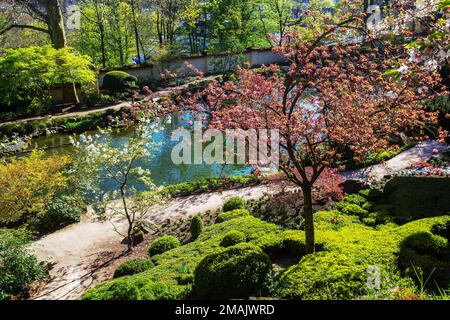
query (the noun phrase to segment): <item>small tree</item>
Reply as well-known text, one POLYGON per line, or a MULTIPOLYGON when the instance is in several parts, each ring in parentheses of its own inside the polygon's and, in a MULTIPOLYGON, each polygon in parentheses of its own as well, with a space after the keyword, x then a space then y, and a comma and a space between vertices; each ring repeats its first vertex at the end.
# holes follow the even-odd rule
POLYGON ((146 119, 141 119, 141 121, 133 126, 126 142, 120 147, 116 147, 110 134, 112 129, 100 132, 104 135, 81 135, 79 141, 72 141, 77 150, 75 171, 81 176, 88 178, 86 183, 92 183, 92 181, 105 182, 105 180, 113 185, 114 191, 100 191, 96 196, 97 204, 101 204, 100 216, 108 219, 113 225, 115 231, 127 238, 128 249, 134 246, 134 234, 144 227, 155 227, 146 218, 151 205, 161 202, 162 198, 150 177, 150 171, 139 166, 139 161, 144 161, 152 156, 152 150, 156 144, 152 139, 152 135, 157 132, 157 123, 146 119), (132 183, 138 181, 142 182, 146 188, 146 192, 138 193, 132 183), (128 222, 125 236, 117 224, 117 223, 124 219, 128 222))
POLYGON ((214 81, 203 91, 186 98, 182 104, 197 112, 209 112, 209 126, 222 130, 230 128, 279 130, 281 155, 279 166, 287 178, 301 188, 304 197, 303 216, 305 220, 306 250, 311 254, 315 249, 312 194, 313 188, 325 169, 336 165, 346 150, 351 151, 357 159, 362 159, 366 154, 384 149, 392 138, 398 138, 401 132, 423 138, 425 126, 436 123, 435 114, 426 112, 423 101, 432 95, 439 80, 439 75, 408 59, 407 55, 402 54, 403 48, 385 41, 382 55, 376 46, 342 43, 336 31, 344 24, 338 23, 328 27, 313 41, 302 40, 292 31, 275 52, 283 55, 290 64, 287 74, 283 76, 279 67, 271 66, 262 74, 254 70, 238 69, 238 81, 222 84, 214 81), (393 67, 398 69, 392 72, 393 67))

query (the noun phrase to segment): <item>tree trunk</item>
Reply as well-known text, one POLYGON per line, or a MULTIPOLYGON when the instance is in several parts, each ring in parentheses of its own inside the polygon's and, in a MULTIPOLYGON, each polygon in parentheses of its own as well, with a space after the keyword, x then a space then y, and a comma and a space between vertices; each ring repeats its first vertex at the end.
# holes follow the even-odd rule
POLYGON ((52 44, 54 48, 59 49, 66 47, 66 37, 64 27, 64 23, 63 16, 60 4, 58 0, 43 0, 45 8, 47 13, 46 18, 47 16, 47 23, 49 28, 51 40, 52 44))
POLYGON ((302 186, 302 190, 304 199, 304 205, 303 214, 305 221, 305 231, 306 253, 308 254, 315 253, 315 241, 314 230, 313 211, 312 190, 311 186, 302 186))

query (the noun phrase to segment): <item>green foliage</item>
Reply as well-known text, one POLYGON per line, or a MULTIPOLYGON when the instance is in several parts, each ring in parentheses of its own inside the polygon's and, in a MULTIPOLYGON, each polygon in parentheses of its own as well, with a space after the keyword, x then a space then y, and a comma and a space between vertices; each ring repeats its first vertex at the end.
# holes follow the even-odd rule
POLYGON ((86 210, 83 207, 83 201, 73 196, 71 196, 60 194, 51 199, 45 208, 43 212, 34 217, 31 217, 27 222, 28 226, 40 233, 48 233, 59 229, 73 223, 79 222, 81 214, 86 210))
POLYGON ((373 189, 367 189, 359 191, 359 195, 360 195, 364 197, 369 201, 379 201, 383 199, 383 192, 379 190, 373 189))
POLYGON ((185 182, 173 185, 169 185, 164 188, 163 192, 167 192, 170 197, 183 196, 191 195, 196 193, 216 191, 216 190, 236 188, 246 186, 259 184, 261 181, 254 175, 247 174, 240 176, 234 176, 222 178, 207 178, 194 181, 185 182))
POLYGON ((217 219, 217 223, 218 223, 232 219, 233 219, 250 215, 250 213, 248 210, 244 209, 237 209, 235 210, 224 212, 218 215, 217 219))
POLYGON ((223 212, 234 211, 232 210, 241 209, 245 209, 246 202, 245 201, 245 200, 238 196, 233 196, 225 201, 223 207, 223 212))
POLYGON ((169 236, 165 235, 154 240, 150 245, 148 251, 149 251, 149 255, 152 257, 156 255, 161 254, 165 252, 178 247, 181 245, 179 240, 173 236, 169 236))
POLYGON ((0 104, 12 108, 22 108, 32 105, 41 104, 50 99, 49 91, 52 87, 66 83, 74 83, 82 85, 86 85, 95 82, 95 75, 90 66, 89 57, 76 54, 72 48, 55 49, 50 46, 33 46, 25 48, 9 49, 0 58, 0 104))
MULTIPOLYGON (((316 235, 317 241, 323 243, 322 251, 314 254, 304 256, 297 265, 291 267, 281 275, 278 285, 278 295, 282 298, 311 299, 351 299, 369 294, 367 286, 367 267, 375 265, 380 267, 381 278, 398 279, 398 273, 402 267, 397 259, 397 254, 402 246, 402 242, 408 237, 421 232, 428 232, 435 224, 447 221, 449 217, 439 217, 414 221, 399 227, 395 225, 387 225, 377 230, 358 223, 352 223, 337 230, 333 225, 320 222, 316 225, 316 235)), ((381 281, 381 289, 391 292, 395 289, 396 283, 381 281)), ((439 241, 435 248, 442 248, 443 242, 439 241)))
POLYGON ((241 243, 236 245, 209 255, 204 258, 199 264, 195 270, 195 280, 193 289, 196 297, 204 299, 213 299, 247 298, 253 295, 260 296, 269 292, 271 285, 271 278, 272 268, 270 259, 261 249, 254 245, 246 243, 241 243))
POLYGON ((348 204, 341 210, 343 214, 348 215, 353 215, 363 218, 368 214, 368 211, 360 207, 359 205, 355 204, 348 204))
POLYGON ((239 243, 247 241, 246 240, 246 238, 245 234, 239 231, 235 230, 231 230, 225 235, 220 244, 220 246, 225 247, 227 247, 235 245, 239 243))
POLYGON ((450 178, 431 178, 409 177, 396 177, 388 182, 385 186, 384 193, 386 201, 379 207, 389 212, 394 222, 401 224, 417 219, 439 215, 450 214, 450 208, 450 178))
MULTIPOLYGON (((197 240, 158 255, 152 257, 156 266, 145 272, 128 277, 120 278, 133 283, 141 289, 146 284, 152 288, 156 286, 164 288, 155 293, 154 289, 148 290, 140 289, 141 295, 141 299, 186 299, 192 296, 192 287, 194 280, 194 271, 201 260, 209 255, 223 250, 220 244, 226 234, 233 229, 244 233, 247 240, 256 245, 262 237, 267 237, 267 235, 281 235, 281 229, 273 224, 262 221, 251 216, 234 219, 221 223, 206 227, 197 240)), ((111 295, 110 290, 111 284, 118 280, 112 280, 91 289, 82 298, 97 299, 106 299, 111 295)))
POLYGON ((155 267, 154 266, 153 262, 149 259, 143 258, 137 258, 129 260, 128 260, 123 263, 115 270, 114 275, 113 277, 116 278, 143 272, 153 267, 155 267))
POLYGON ((47 205, 61 188, 67 185, 68 179, 64 174, 63 170, 68 162, 68 158, 61 156, 52 156, 44 158, 44 151, 33 151, 30 155, 17 159, 13 159, 6 163, 0 163, 0 184, 2 187, 0 190, 0 224, 19 223, 23 223, 29 218, 37 217, 45 211, 47 205))
POLYGON ((103 80, 102 88, 106 90, 113 95, 128 95, 138 88, 136 84, 137 78, 125 72, 121 71, 110 71, 105 74, 103 80))
POLYGON ((35 257, 29 253, 27 246, 30 237, 22 231, 16 231, 5 229, 0 229, 0 300, 5 299, 9 297, 21 295, 26 289, 30 283, 37 279, 41 278, 44 274, 43 268, 38 263, 35 257))
POLYGON ((203 220, 201 214, 198 214, 193 217, 192 218, 190 222, 190 231, 192 239, 197 239, 198 237, 201 233, 203 229, 204 225, 203 220))

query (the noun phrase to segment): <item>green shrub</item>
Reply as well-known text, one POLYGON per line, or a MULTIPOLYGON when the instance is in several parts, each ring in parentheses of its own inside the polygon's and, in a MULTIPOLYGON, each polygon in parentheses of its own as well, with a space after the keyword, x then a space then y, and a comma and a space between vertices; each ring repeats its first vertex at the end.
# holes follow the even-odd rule
POLYGON ((385 186, 384 191, 385 202, 383 208, 389 212, 392 218, 395 223, 402 224, 414 220, 429 217, 450 214, 450 208, 450 178, 408 177, 397 177, 387 182, 385 186))
POLYGON ((84 210, 81 200, 67 195, 58 195, 51 200, 47 205, 44 211, 35 217, 28 219, 28 225, 33 229, 41 233, 48 233, 57 230, 66 226, 80 221, 80 217, 84 210))
POLYGON ((373 189, 364 189, 359 192, 359 196, 360 195, 366 198, 367 200, 372 201, 378 201, 382 200, 383 196, 383 192, 379 190, 373 189))
POLYGON ((124 262, 115 270, 114 275, 113 277, 116 278, 128 275, 130 275, 143 272, 153 267, 154 266, 153 262, 149 259, 143 258, 136 258, 124 262))
POLYGON ((136 84, 137 78, 125 72, 121 71, 110 71, 104 75, 103 81, 102 88, 106 90, 111 94, 115 95, 128 94, 132 93, 132 91, 138 89, 136 84))
MULTIPOLYGON (((281 275, 276 289, 279 297, 290 299, 353 299, 369 294, 367 287, 367 268, 374 265, 380 267, 381 279, 398 279, 399 271, 403 268, 399 264, 398 254, 401 249, 403 241, 412 235, 422 232, 427 232, 438 222, 448 220, 443 218, 432 218, 415 221, 402 226, 386 225, 378 230, 356 223, 336 230, 319 223, 316 228, 316 241, 323 244, 323 250, 312 255, 305 255, 298 264, 289 268, 281 275)), ((381 281, 381 291, 391 291, 395 289, 391 282, 381 281)), ((300 244, 304 234, 290 230, 285 233, 291 233, 290 239, 297 237, 300 244)), ((439 241, 437 248, 442 248, 443 243, 439 241)), ((431 277, 430 284, 435 280, 431 277)))
POLYGON ((179 240, 173 236, 163 236, 156 239, 150 244, 149 249, 149 253, 152 257, 156 255, 161 254, 169 250, 179 247, 181 244, 179 240))
POLYGON ((250 212, 248 210, 244 209, 236 209, 236 210, 224 212, 218 215, 217 220, 218 223, 241 217, 248 216, 250 215, 250 212))
POLYGON ((225 247, 227 247, 235 245, 239 243, 244 242, 246 241, 246 237, 245 234, 239 231, 235 230, 231 230, 226 234, 220 244, 220 246, 225 247))
POLYGON ((194 271, 202 259, 211 254, 224 250, 220 243, 225 235, 232 230, 236 230, 244 233, 248 241, 252 243, 260 243, 259 239, 271 235, 275 237, 277 233, 281 236, 281 231, 278 226, 260 220, 250 216, 235 219, 205 227, 198 239, 187 244, 152 257, 156 266, 142 273, 112 280, 96 286, 96 287, 90 290, 82 297, 92 299, 106 299, 110 294, 109 290, 111 283, 122 279, 133 283, 140 289, 141 299, 185 299, 192 298, 192 286, 194 282, 194 271))
POLYGON ((204 225, 202 218, 203 217, 199 214, 198 214, 193 217, 192 218, 190 222, 190 231, 192 239, 197 239, 198 237, 201 233, 203 229, 204 225))
POLYGON ((5 229, 0 229, 0 300, 15 296, 20 296, 34 280, 41 278, 44 274, 43 268, 38 263, 35 257, 29 253, 27 246, 29 241, 29 237, 26 233, 22 232, 5 229))
POLYGON ((448 240, 438 235, 433 234, 430 232, 419 232, 411 235, 402 241, 399 254, 399 267, 403 270, 405 275, 409 276, 416 281, 421 281, 420 277, 426 279, 430 276, 432 281, 427 283, 428 287, 436 289, 435 285, 444 288, 450 286, 450 276, 449 272, 450 260, 450 251, 448 245, 448 240))
POLYGON ((271 287, 272 266, 269 257, 257 246, 246 243, 241 243, 236 245, 215 253, 206 256, 199 264, 195 270, 195 280, 193 289, 197 298, 206 299, 216 299, 247 298, 253 295, 260 296, 268 293, 271 287))
POLYGON ((245 200, 238 196, 233 196, 225 201, 223 207, 223 212, 234 211, 232 210, 241 209, 245 209, 246 202, 245 201, 245 200))
POLYGON ((353 215, 363 218, 368 214, 368 211, 363 209, 359 205, 355 204, 348 204, 341 210, 343 214, 348 215, 353 215))
POLYGON ((450 220, 446 221, 444 221, 436 224, 432 226, 431 232, 436 235, 440 236, 450 241, 450 220))
POLYGON ((116 281, 108 283, 104 286, 107 290, 96 290, 88 291, 82 296, 83 300, 140 300, 141 296, 139 288, 133 283, 129 282, 124 279, 120 279, 116 281))

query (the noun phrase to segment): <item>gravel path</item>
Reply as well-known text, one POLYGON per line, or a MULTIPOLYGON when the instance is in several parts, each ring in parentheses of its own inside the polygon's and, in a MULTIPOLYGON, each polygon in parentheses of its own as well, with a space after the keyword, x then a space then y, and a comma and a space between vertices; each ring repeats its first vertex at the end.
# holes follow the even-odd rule
MULTIPOLYGON (((111 222, 97 222, 83 221, 46 236, 32 244, 32 248, 40 261, 50 261, 53 265, 48 279, 31 299, 77 299, 87 288, 105 279, 97 271, 122 254, 125 246, 120 244, 122 239, 114 230, 111 222)), ((261 197, 266 193, 274 192, 277 188, 273 185, 263 185, 219 192, 207 193, 174 199, 163 206, 157 206, 148 214, 148 219, 157 224, 162 224, 168 221, 186 217, 209 210, 215 210, 222 206, 224 200, 234 195, 238 195, 246 199, 256 199, 261 197)), ((406 151, 384 163, 342 173, 344 179, 354 179, 365 180, 382 178, 386 175, 407 168, 412 162, 426 160, 432 156, 434 148, 442 152, 447 150, 448 146, 438 144, 434 142, 424 142, 406 151)), ((116 226, 125 227, 127 223, 119 221, 116 226)))

